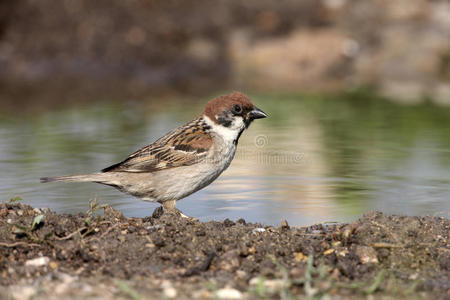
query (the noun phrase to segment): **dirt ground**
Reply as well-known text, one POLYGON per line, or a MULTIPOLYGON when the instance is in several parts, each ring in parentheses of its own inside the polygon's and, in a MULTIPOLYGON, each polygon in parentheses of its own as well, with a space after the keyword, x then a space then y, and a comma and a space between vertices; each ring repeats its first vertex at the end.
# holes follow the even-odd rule
POLYGON ((55 213, 47 209, 39 209, 16 203, 1 203, 0 208, 0 298, 13 299, 99 299, 159 299, 163 298, 190 299, 274 299, 319 298, 324 296, 329 299, 358 298, 386 299, 401 297, 444 299, 450 296, 450 252, 449 237, 450 221, 444 218, 430 217, 409 217, 372 212, 351 224, 321 224, 296 229, 283 222, 277 227, 248 223, 241 219, 235 222, 229 220, 204 222, 182 218, 178 215, 155 210, 152 216, 144 218, 126 218, 118 211, 92 203, 87 213, 72 215, 55 213), (98 215, 104 208, 104 214, 98 215))

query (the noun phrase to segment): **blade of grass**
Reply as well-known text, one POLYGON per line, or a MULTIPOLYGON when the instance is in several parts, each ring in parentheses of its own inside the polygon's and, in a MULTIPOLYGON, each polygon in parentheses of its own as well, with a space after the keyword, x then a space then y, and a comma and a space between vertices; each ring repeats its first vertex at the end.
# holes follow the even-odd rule
POLYGON ((139 293, 129 286, 126 282, 119 280, 117 282, 117 286, 118 286, 120 290, 130 297, 130 298, 134 300, 139 300, 143 298, 139 295, 139 293))
POLYGON ((373 294, 377 289, 381 283, 385 276, 386 272, 386 270, 384 269, 379 272, 379 273, 370 287, 365 290, 364 293, 368 295, 373 294))

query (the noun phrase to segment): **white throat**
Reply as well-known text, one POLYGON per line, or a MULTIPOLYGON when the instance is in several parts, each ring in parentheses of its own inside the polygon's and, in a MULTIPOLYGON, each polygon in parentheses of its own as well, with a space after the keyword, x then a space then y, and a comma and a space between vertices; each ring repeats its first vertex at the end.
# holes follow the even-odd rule
POLYGON ((206 123, 210 126, 213 133, 217 136, 223 139, 224 143, 227 144, 231 143, 231 144, 235 143, 236 140, 239 136, 239 134, 245 127, 242 117, 236 117, 233 121, 232 125, 230 127, 226 127, 216 123, 211 120, 208 116, 204 115, 203 117, 206 123))

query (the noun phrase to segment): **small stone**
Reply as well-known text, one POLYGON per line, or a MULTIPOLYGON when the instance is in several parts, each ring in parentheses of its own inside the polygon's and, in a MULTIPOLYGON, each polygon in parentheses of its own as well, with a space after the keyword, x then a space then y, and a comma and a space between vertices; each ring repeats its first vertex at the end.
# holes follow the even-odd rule
POLYGON ((349 253, 348 249, 344 248, 346 249, 343 249, 337 252, 337 255, 343 257, 345 257, 348 253, 349 255, 349 253))
POLYGON ((0 217, 6 216, 8 213, 8 209, 6 208, 4 208, 0 210, 0 217))
POLYGON ((325 255, 329 255, 335 252, 335 250, 333 249, 327 249, 329 250, 325 250, 323 254, 325 255))
POLYGON ((247 273, 245 271, 241 270, 237 270, 236 273, 236 277, 241 279, 245 279, 247 275, 247 273))
POLYGON ((281 290, 283 287, 284 282, 280 279, 265 279, 262 277, 254 277, 249 281, 249 285, 254 287, 258 286, 262 283, 265 289, 270 293, 275 293, 281 290))
POLYGON ((367 246, 357 246, 355 250, 356 255, 358 256, 362 264, 374 263, 376 264, 379 262, 377 256, 377 254, 374 248, 367 246))
POLYGON ((71 285, 77 278, 65 273, 57 273, 57 277, 60 281, 53 289, 53 291, 56 295, 65 293, 70 287, 71 285))
POLYGON ((69 287, 69 283, 63 282, 58 284, 53 288, 53 293, 57 295, 63 294, 63 293, 67 291, 69 287))
POLYGON ((295 260, 298 262, 303 262, 307 260, 307 256, 300 252, 296 252, 295 255, 295 260))
POLYGON ((156 237, 154 241, 153 240, 154 245, 160 248, 165 246, 166 243, 165 242, 163 238, 158 236, 159 237, 156 237))
POLYGON ((237 223, 242 225, 246 225, 246 221, 243 219, 241 218, 237 220, 237 223))
POLYGON ((177 296, 177 292, 175 288, 171 287, 170 287, 163 289, 164 296, 171 299, 176 297, 177 296))
POLYGON ((60 280, 66 283, 71 283, 76 280, 78 279, 78 277, 72 276, 66 273, 58 273, 57 275, 59 280, 60 280))
POLYGON ((13 288, 12 289, 11 298, 14 299, 32 299, 37 293, 37 289, 31 286, 17 286, 13 288))
POLYGON ((49 266, 53 269, 57 269, 58 267, 58 263, 53 261, 51 262, 50 262, 49 266))
POLYGON ((203 290, 194 291, 192 295, 192 298, 195 299, 214 299, 214 295, 209 291, 205 289, 201 289, 203 290))
POLYGON ((147 230, 154 231, 159 229, 163 227, 162 226, 161 224, 156 224, 158 225, 146 226, 145 229, 147 230))
POLYGON ((272 293, 280 291, 283 287, 283 280, 279 279, 274 279, 272 280, 268 279, 264 281, 264 287, 269 290, 270 293, 272 293))
POLYGON ((261 280, 264 280, 263 277, 255 277, 251 279, 250 278, 249 284, 250 286, 254 286, 258 285, 261 280))
POLYGON ((25 262, 25 266, 29 266, 38 267, 47 265, 50 261, 51 260, 47 257, 39 257, 37 258, 28 260, 25 262))
POLYGON ((281 228, 286 230, 290 229, 290 226, 289 226, 287 221, 285 220, 284 219, 281 223, 281 228))
POLYGON ((92 286, 88 284, 83 284, 82 287, 82 291, 85 293, 90 293, 94 290, 92 286))
POLYGON ((300 278, 304 277, 305 273, 305 268, 304 268, 295 267, 290 270, 289 274, 291 277, 292 278, 300 278))
POLYGON ((227 219, 224 220, 223 223, 226 227, 231 227, 235 225, 235 223, 227 218, 227 219))
POLYGON ((176 297, 177 296, 177 292, 175 288, 173 286, 171 282, 167 280, 163 280, 161 284, 161 289, 162 287, 164 296, 171 299, 176 297))
POLYGON ((340 241, 334 241, 333 243, 332 241, 332 246, 335 247, 341 247, 342 246, 342 242, 340 241))
POLYGON ((338 280, 340 275, 340 272, 338 268, 334 268, 331 274, 331 277, 336 280, 338 280))
POLYGON ((221 299, 226 299, 230 300, 237 299, 242 299, 243 297, 242 293, 238 290, 231 288, 221 288, 223 289, 219 289, 216 293, 216 296, 221 299))
POLYGON ((252 233, 262 233, 266 231, 266 229, 264 228, 256 228, 252 230, 252 233))
POLYGON ((222 270, 228 271, 229 272, 233 272, 238 268, 240 264, 239 257, 240 254, 238 250, 230 250, 221 255, 217 260, 217 266, 222 270))

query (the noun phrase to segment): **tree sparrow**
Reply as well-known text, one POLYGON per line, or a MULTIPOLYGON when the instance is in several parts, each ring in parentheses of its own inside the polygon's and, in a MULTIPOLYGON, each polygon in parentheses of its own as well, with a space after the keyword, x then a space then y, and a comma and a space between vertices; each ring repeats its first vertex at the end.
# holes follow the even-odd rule
POLYGON ((138 150, 130 155, 123 161, 103 169, 98 173, 41 178, 41 182, 94 182, 112 186, 123 192, 139 197, 143 200, 161 203, 166 210, 175 209, 175 202, 205 187, 215 180, 230 164, 235 154, 238 140, 242 133, 251 123, 255 119, 268 117, 265 113, 256 107, 247 96, 239 92, 235 92, 231 94, 218 97, 208 102, 201 116, 194 120, 170 132, 153 143, 138 150))

